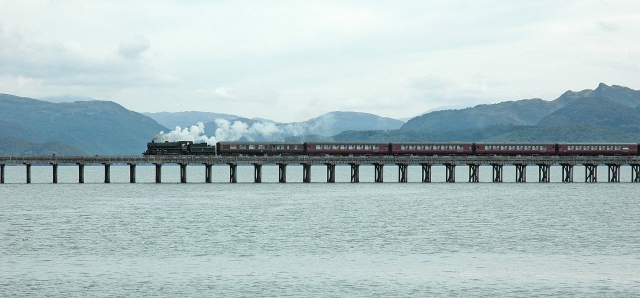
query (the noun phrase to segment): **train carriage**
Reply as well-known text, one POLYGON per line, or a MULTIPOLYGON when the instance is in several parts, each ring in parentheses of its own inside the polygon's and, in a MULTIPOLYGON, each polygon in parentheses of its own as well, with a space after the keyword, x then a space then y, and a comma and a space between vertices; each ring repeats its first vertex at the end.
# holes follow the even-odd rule
POLYGON ((475 154, 480 155, 552 155, 556 154, 556 144, 550 143, 475 143, 475 154))
POLYGON ((637 155, 639 152, 638 144, 625 143, 607 144, 601 144, 603 143, 595 144, 596 143, 588 144, 579 144, 575 143, 573 144, 558 144, 558 154, 561 155, 637 155))
POLYGON ((387 155, 390 151, 390 143, 364 143, 342 142, 305 142, 305 153, 309 155, 387 155))
POLYGON ((223 155, 300 155, 304 153, 304 147, 302 143, 264 142, 217 142, 218 154, 223 155))
POLYGON ((469 143, 392 143, 390 153, 394 155, 468 155, 473 154, 473 144, 469 143))

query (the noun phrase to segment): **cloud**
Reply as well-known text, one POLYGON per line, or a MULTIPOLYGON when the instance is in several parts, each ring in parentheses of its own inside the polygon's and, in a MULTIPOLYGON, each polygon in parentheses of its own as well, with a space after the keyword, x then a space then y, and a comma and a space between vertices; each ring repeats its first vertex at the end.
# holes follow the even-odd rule
POLYGON ((147 51, 150 47, 150 42, 147 38, 142 35, 137 34, 129 38, 122 40, 118 48, 118 54, 123 57, 127 59, 137 59, 143 52, 147 51))

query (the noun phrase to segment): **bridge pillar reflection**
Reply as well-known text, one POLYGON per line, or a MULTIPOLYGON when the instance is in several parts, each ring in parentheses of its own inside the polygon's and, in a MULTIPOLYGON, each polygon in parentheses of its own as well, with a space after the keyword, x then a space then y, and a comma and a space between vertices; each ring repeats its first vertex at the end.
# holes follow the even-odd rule
POLYGON ((5 164, 0 164, 0 184, 4 184, 5 182, 5 164))
POLYGON ((618 164, 607 164, 608 168, 608 182, 620 182, 620 165, 618 164))
POLYGON ((431 181, 431 169, 432 165, 430 164, 426 164, 422 163, 424 164, 420 164, 422 169, 422 182, 425 183, 430 183, 431 181))
POLYGON ((308 164, 304 163, 302 164, 303 168, 303 183, 310 183, 311 181, 311 168, 312 164, 308 164))
POLYGON ((408 164, 398 164, 397 163, 399 172, 398 173, 398 182, 401 183, 407 183, 408 181, 408 164))
POLYGON ((446 182, 449 183, 454 183, 455 181, 455 169, 456 165, 454 164, 445 164, 446 168, 446 182))
POLYGON ((525 164, 515 164, 516 168, 516 182, 521 183, 527 182, 526 181, 526 169, 527 165, 525 164))
POLYGON ((26 183, 31 183, 31 164, 25 163, 26 169, 26 183))
POLYGON ((162 171, 162 163, 154 163, 155 167, 155 182, 157 183, 161 183, 162 171))
POLYGON ((187 164, 185 163, 179 163, 180 169, 180 182, 183 183, 187 183, 187 164))
POLYGON ((598 165, 594 164, 584 164, 585 168, 585 182, 588 183, 593 183, 597 182, 597 169, 598 165))
POLYGON ((131 183, 136 183, 136 163, 128 163, 129 167, 130 184, 131 183))
POLYGON ((232 183, 237 183, 237 164, 231 163, 229 163, 230 171, 230 177, 229 182, 232 183))
POLYGON ((384 164, 382 164, 374 163, 374 182, 378 183, 382 183, 383 181, 383 172, 384 164))
POLYGON ((334 183, 335 181, 335 171, 336 165, 327 163, 326 165, 327 169, 327 182, 330 183, 334 183))
POLYGON ((469 168, 469 182, 472 183, 478 183, 479 181, 479 169, 480 165, 476 164, 468 164, 469 168))
POLYGON ((53 179, 52 183, 58 183, 58 164, 54 163, 51 163, 52 167, 52 176, 53 174, 52 181, 53 179))
POLYGON ((84 183, 84 167, 85 165, 81 163, 77 163, 78 167, 78 182, 80 183, 84 183))
POLYGON ((539 168, 539 182, 548 183, 550 182, 550 165, 548 164, 538 164, 539 168))
POLYGON ((352 163, 350 164, 351 170, 351 177, 350 182, 353 183, 358 183, 359 181, 359 164, 352 163))
POLYGON ((562 170, 562 182, 569 183, 573 182, 573 165, 571 164, 561 164, 562 170))
POLYGON ((211 183, 212 181, 212 164, 210 163, 204 163, 205 167, 205 183, 211 183))
POLYGON ((108 163, 103 163, 105 172, 104 179, 104 183, 110 183, 110 164, 108 163))
POLYGON ((279 165, 278 163, 279 171, 279 183, 286 183, 286 168, 287 164, 285 163, 280 163, 279 165))
POLYGON ((638 164, 632 164, 631 167, 631 182, 640 183, 640 165, 638 164))
POLYGON ((503 165, 501 164, 492 164, 493 172, 493 182, 503 182, 503 165))
POLYGON ((262 164, 254 163, 254 183, 261 183, 262 181, 262 164))

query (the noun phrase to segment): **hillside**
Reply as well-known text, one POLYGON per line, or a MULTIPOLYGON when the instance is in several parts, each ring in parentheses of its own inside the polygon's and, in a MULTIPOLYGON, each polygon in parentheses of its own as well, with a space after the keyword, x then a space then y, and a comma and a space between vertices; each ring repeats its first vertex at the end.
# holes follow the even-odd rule
POLYGON ((0 94, 0 137, 15 136, 33 142, 63 141, 89 154, 113 155, 120 154, 139 154, 145 150, 147 142, 160 131, 167 129, 153 120, 136 112, 130 111, 115 103, 106 101, 84 101, 68 103, 54 103, 27 98, 4 94, 0 94))
POLYGON ((605 97, 598 96, 594 97, 587 97, 571 103, 542 119, 537 126, 554 127, 573 125, 603 126, 613 128, 625 132, 640 132, 640 113, 622 104, 605 97))
MULTIPOLYGON (((522 125, 535 125, 542 122, 541 120, 566 106, 587 98, 606 98, 611 102, 633 109, 640 106, 640 91, 616 85, 610 86, 602 83, 594 90, 587 89, 577 92, 567 91, 554 101, 546 101, 539 99, 531 99, 498 103, 489 105, 480 105, 470 108, 459 110, 436 111, 409 120, 401 129, 405 130, 436 131, 451 131, 486 127, 499 124, 522 125)), ((580 109, 582 115, 574 115, 577 117, 581 116, 590 117, 585 109, 580 109)))
POLYGON ((0 155, 50 155, 54 154, 63 155, 87 155, 87 153, 67 143, 60 141, 51 141, 43 143, 33 142, 17 137, 7 137, 3 138, 0 138, 0 155))

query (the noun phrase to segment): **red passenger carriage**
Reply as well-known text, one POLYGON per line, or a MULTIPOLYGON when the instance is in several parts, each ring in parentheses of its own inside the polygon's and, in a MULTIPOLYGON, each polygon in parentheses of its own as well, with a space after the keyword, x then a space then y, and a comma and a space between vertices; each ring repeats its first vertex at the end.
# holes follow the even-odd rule
POLYGON ((391 154, 396 155, 468 155, 473 154, 473 144, 469 143, 391 143, 391 154))
POLYGON ((556 144, 550 143, 536 143, 538 144, 530 143, 475 143, 475 154, 480 155, 554 155, 556 152, 556 144))
POLYGON ((305 145, 306 154, 311 155, 384 155, 389 154, 390 144, 388 143, 363 143, 341 142, 306 142, 305 145))
POLYGON ((637 155, 639 152, 638 144, 630 144, 632 143, 624 144, 619 143, 615 144, 604 144, 558 144, 558 154, 561 155, 637 155))

